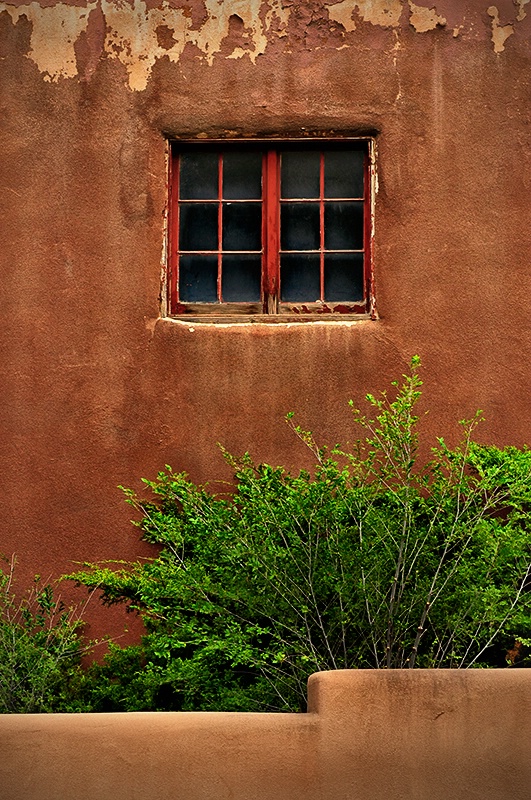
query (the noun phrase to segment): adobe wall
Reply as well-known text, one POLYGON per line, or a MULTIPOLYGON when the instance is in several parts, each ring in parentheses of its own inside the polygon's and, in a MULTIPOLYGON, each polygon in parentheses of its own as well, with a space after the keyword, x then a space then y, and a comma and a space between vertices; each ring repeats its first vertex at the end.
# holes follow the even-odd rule
POLYGON ((527 670, 481 670, 343 671, 314 674, 309 681, 309 714, 259 714, 202 712, 56 715, 0 715, 0 800, 4 800, 185 800, 397 800, 528 800, 531 783, 531 673, 527 670))
POLYGON ((480 434, 487 442, 523 444, 529 436, 530 334, 530 179, 531 5, 525 0, 364 0, 166 0, 88 0, 24 2, 13 0, 0 4, 2 237, 0 406, 2 497, 0 551, 18 553, 22 575, 62 573, 76 560, 131 557, 142 552, 117 485, 137 486, 167 463, 200 479, 227 477, 215 442, 238 454, 249 448, 258 460, 297 466, 308 462, 302 446, 284 427, 284 413, 296 409, 299 423, 330 443, 353 436, 346 401, 383 388, 406 368, 412 354, 421 354, 431 413, 425 424, 431 446, 437 433, 456 437, 455 421, 484 408, 487 421, 480 434), (168 137, 297 136, 307 134, 376 134, 378 183, 375 205, 374 273, 378 321, 279 325, 193 325, 164 319, 160 300, 167 190, 166 151, 168 137))

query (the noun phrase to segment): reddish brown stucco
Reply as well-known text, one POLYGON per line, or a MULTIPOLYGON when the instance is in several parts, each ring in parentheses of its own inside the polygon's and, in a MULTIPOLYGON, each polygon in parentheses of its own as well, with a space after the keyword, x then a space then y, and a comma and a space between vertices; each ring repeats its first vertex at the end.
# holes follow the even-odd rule
POLYGON ((375 800, 528 800, 531 781, 530 671, 526 670, 421 670, 359 671, 316 673, 309 681, 309 714, 251 714, 188 712, 112 714, 0 715, 0 797, 4 800, 129 800, 138 799, 167 800, 375 800))
POLYGON ((351 436, 347 400, 387 386, 417 352, 422 358, 431 414, 424 424, 431 444, 436 433, 456 437, 455 420, 485 409, 482 439, 502 445, 529 441, 530 311, 531 6, 524 0, 439 0, 415 4, 406 0, 224 0, 45 2, 26 4, 13 0, 0 5, 1 118, 2 247, 0 453, 3 481, 0 550, 18 555, 22 575, 62 573, 77 559, 128 558, 143 552, 116 485, 137 485, 167 463, 200 479, 226 477, 216 441, 237 453, 248 449, 260 460, 297 466, 307 459, 300 443, 284 428, 283 415, 294 408, 302 425, 331 443, 351 436), (376 135, 378 184, 375 200, 374 272, 378 321, 275 325, 202 325, 165 320, 161 298, 168 137, 302 136, 311 135, 376 135))

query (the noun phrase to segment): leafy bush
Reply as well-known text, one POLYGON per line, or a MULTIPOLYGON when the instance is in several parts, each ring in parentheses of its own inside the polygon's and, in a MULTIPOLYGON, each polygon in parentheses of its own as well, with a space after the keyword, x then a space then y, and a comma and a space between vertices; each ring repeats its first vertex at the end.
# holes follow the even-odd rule
POLYGON ((13 591, 13 580, 15 563, 14 558, 5 569, 0 569, 0 713, 30 713, 77 710, 74 699, 77 684, 81 679, 79 663, 83 648, 80 637, 82 624, 76 612, 55 599, 51 584, 42 585, 38 576, 31 591, 18 601, 13 591))
POLYGON ((336 447, 330 454, 288 416, 290 427, 315 456, 315 470, 292 475, 283 468, 255 463, 248 454, 238 459, 224 453, 236 476, 232 494, 217 494, 168 468, 153 481, 144 481, 156 498, 148 503, 126 489, 127 501, 141 512, 142 538, 162 547, 158 557, 144 563, 93 565, 71 577, 89 587, 101 587, 105 603, 126 602, 143 616, 147 631, 141 648, 114 650, 100 670, 95 706, 102 709, 301 710, 305 705, 307 676, 314 671, 347 668, 464 667, 502 665, 508 647, 528 643, 531 630, 531 482, 531 450, 480 446, 471 438, 481 416, 463 424, 462 442, 453 450, 440 438, 428 464, 419 464, 416 405, 421 395, 418 357, 401 385, 393 384, 395 397, 368 395, 369 417, 352 408, 364 438, 348 451, 336 447))

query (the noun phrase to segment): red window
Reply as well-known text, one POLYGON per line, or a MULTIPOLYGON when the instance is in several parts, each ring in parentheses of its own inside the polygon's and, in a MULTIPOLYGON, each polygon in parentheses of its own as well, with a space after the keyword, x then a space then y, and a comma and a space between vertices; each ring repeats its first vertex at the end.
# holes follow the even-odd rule
POLYGON ((234 315, 263 315, 286 319, 286 315, 311 317, 328 313, 357 315, 371 313, 371 264, 370 259, 371 199, 369 141, 305 142, 172 144, 171 159, 169 245, 169 312, 173 315, 215 316, 234 315))

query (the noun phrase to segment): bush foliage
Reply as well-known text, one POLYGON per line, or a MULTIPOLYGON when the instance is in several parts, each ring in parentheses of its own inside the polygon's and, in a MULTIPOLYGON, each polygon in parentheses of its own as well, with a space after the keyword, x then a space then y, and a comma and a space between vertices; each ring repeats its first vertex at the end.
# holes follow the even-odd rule
POLYGON ((71 577, 90 588, 100 588, 106 604, 125 602, 142 616, 147 630, 141 646, 112 649, 104 664, 94 668, 89 702, 95 710, 172 709, 203 710, 299 710, 305 707, 307 677, 314 671, 344 668, 383 668, 504 666, 507 649, 523 654, 531 633, 531 450, 487 447, 472 441, 480 416, 462 424, 462 443, 452 449, 440 438, 428 464, 419 463, 416 405, 421 393, 418 358, 413 359, 410 371, 390 394, 367 395, 369 414, 351 408, 363 437, 353 448, 325 450, 288 415, 289 426, 315 456, 315 470, 292 475, 283 468, 255 463, 249 454, 237 459, 223 452, 234 471, 235 485, 229 494, 216 493, 168 467, 153 481, 144 481, 154 497, 148 502, 126 488, 127 501, 141 513, 142 538, 160 547, 160 554, 151 561, 89 565, 71 577))
POLYGON ((76 710, 79 706, 74 699, 81 676, 80 661, 83 650, 81 635, 82 622, 74 609, 66 607, 54 597, 53 587, 49 584, 42 584, 38 576, 30 591, 20 599, 16 598, 13 588, 15 559, 0 568, 0 713, 33 713, 76 710))

